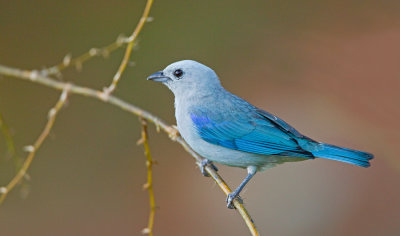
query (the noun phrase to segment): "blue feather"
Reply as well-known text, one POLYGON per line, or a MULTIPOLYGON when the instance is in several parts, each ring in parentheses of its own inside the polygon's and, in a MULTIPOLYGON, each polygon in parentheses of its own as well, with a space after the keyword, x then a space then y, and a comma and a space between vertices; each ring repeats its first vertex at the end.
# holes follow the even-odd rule
POLYGON ((205 141, 228 148, 245 152, 268 155, 288 156, 306 158, 313 158, 313 155, 309 152, 302 149, 292 137, 276 127, 271 123, 258 117, 251 120, 251 122, 237 120, 233 121, 227 121, 217 122, 202 112, 193 112, 191 115, 192 120, 199 134, 205 141))
POLYGON ((333 145, 327 144, 320 144, 321 149, 316 151, 314 151, 311 153, 317 157, 334 160, 348 163, 364 167, 369 167, 370 165, 369 160, 373 159, 373 155, 369 153, 350 149, 346 148, 338 147, 333 145))
POLYGON ((370 167, 369 160, 373 158, 372 154, 355 150, 317 142, 301 134, 287 123, 275 116, 262 110, 257 109, 254 113, 247 114, 248 116, 243 119, 237 117, 228 120, 211 118, 212 113, 201 111, 194 111, 190 114, 193 122, 199 134, 205 141, 228 148, 241 151, 246 152, 264 155, 272 155, 289 157, 312 158, 317 157, 339 161, 365 167, 370 167))

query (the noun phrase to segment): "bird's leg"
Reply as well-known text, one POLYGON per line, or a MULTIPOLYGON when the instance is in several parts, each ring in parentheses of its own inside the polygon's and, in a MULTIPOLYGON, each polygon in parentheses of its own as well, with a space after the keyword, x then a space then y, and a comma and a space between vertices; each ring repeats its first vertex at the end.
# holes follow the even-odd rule
POLYGON ((232 203, 235 198, 239 198, 239 195, 242 190, 244 187, 256 173, 257 171, 257 167, 255 166, 251 166, 247 167, 248 174, 239 186, 231 193, 229 193, 226 200, 228 208, 233 209, 234 207, 232 203))
POLYGON ((200 164, 200 169, 202 174, 206 177, 210 177, 210 175, 206 172, 205 167, 208 165, 209 166, 216 171, 218 171, 218 168, 212 163, 213 162, 207 159, 203 159, 200 164))

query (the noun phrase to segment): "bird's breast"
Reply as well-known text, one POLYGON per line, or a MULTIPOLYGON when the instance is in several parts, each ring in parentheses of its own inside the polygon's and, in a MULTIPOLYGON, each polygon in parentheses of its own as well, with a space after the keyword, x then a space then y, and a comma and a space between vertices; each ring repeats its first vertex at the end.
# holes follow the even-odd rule
POLYGON ((196 131, 193 122, 190 117, 190 115, 188 107, 185 103, 184 101, 176 100, 175 103, 175 115, 178 129, 181 135, 188 144, 191 140, 196 139, 196 131))

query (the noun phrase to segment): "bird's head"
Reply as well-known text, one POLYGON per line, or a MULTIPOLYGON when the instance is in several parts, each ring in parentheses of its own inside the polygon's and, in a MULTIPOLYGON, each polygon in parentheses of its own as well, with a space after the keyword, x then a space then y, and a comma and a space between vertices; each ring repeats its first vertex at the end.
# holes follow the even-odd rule
POLYGON ((149 76, 146 80, 150 80, 163 83, 165 85, 173 92, 175 96, 186 96, 189 94, 198 93, 202 94, 211 92, 216 89, 221 87, 218 77, 214 71, 210 68, 202 64, 192 60, 184 60, 173 63, 169 65, 163 70, 155 73, 149 76))

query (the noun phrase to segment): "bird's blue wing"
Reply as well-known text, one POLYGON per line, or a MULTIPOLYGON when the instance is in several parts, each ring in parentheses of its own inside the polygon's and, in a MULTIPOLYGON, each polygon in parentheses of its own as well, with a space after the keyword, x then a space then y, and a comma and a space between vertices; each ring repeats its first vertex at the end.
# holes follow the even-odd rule
POLYGON ((253 111, 240 117, 232 115, 225 115, 225 119, 214 116, 209 112, 195 110, 190 113, 193 123, 201 138, 210 143, 245 152, 267 155, 289 156, 307 158, 313 158, 312 154, 302 149, 294 137, 299 133, 291 133, 288 125, 284 127, 257 111, 253 111))

